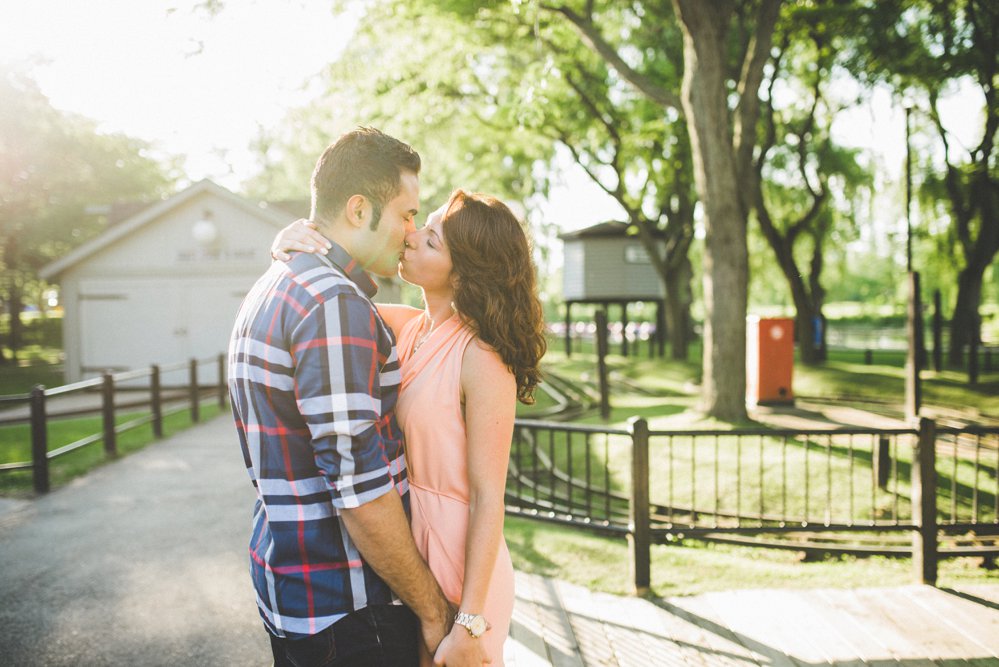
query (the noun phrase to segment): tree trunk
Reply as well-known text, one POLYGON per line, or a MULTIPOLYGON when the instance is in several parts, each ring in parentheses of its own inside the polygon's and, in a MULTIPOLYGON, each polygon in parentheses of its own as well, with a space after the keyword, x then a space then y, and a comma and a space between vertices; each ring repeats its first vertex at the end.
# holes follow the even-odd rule
POLYGON ((688 346, 690 338, 690 307, 691 303, 690 284, 692 273, 689 258, 684 256, 684 261, 672 264, 665 277, 666 297, 666 307, 665 314, 672 358, 676 360, 686 360, 688 356, 688 346))
POLYGON ((958 295, 950 325, 950 338, 948 354, 948 362, 954 366, 963 366, 963 349, 971 343, 973 333, 976 337, 975 340, 980 340, 978 309, 980 305, 983 276, 985 267, 980 267, 971 265, 960 272, 958 280, 958 295))
POLYGON ((796 308, 795 325, 798 342, 799 357, 802 363, 808 365, 813 365, 820 362, 819 348, 815 343, 815 314, 810 304, 800 308, 796 308))
MULTIPOLYGON (((727 33, 733 9, 732 3, 674 0, 684 35, 684 71, 682 101, 690 132, 696 188, 703 206, 705 230, 704 283, 705 317, 701 408, 710 416, 727 421, 746 420, 745 395, 746 371, 746 328, 748 265, 745 212, 739 197, 736 156, 727 101, 726 70, 727 33)), ((744 93, 757 96, 757 90, 744 93)))

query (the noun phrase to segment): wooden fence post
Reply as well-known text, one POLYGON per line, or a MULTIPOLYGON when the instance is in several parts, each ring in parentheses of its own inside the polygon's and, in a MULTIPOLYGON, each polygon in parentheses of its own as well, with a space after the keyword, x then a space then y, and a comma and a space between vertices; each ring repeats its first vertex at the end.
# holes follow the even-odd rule
POLYGON ((606 311, 598 308, 595 314, 597 363, 598 361, 598 379, 600 395, 600 412, 603 419, 608 419, 610 415, 608 376, 606 357, 608 350, 608 323, 606 311))
POLYGON ((189 364, 189 389, 190 409, 192 422, 197 423, 200 419, 200 414, 197 359, 191 358, 189 364))
POLYGON ((629 529, 628 538, 631 555, 631 571, 635 595, 646 595, 650 589, 650 544, 651 540, 649 478, 649 429, 647 421, 643 418, 632 418, 629 423, 632 436, 632 491, 629 512, 629 529))
POLYGON ((226 355, 219 353, 217 360, 218 386, 218 404, 220 409, 224 409, 226 406, 227 391, 226 372, 226 355))
POLYGON ((943 367, 943 355, 942 334, 943 322, 941 293, 939 289, 934 291, 934 310, 932 323, 933 331, 933 362, 935 371, 940 372, 943 367))
MULTIPOLYGON (((666 326, 665 307, 665 302, 661 300, 657 303, 656 318, 656 335, 658 346, 658 356, 662 359, 665 355, 665 344, 667 332, 666 326)), ((684 334, 685 338, 687 334, 685 330, 684 334)))
POLYGON ((572 348, 571 344, 572 342, 571 331, 572 326, 571 313, 571 302, 566 302, 565 307, 565 322, 564 343, 565 353, 567 358, 571 357, 572 348))
POLYGON ((622 330, 621 353, 623 357, 628 357, 630 352, 629 347, 628 333, 627 332, 629 322, 628 313, 628 303, 624 301, 621 305, 621 324, 622 330))
POLYGON ((116 443, 115 422, 114 393, 114 382, 113 377, 110 372, 104 372, 102 376, 102 415, 104 448, 106 453, 110 456, 114 456, 117 454, 116 443))
POLYGON ((152 430, 155 438, 163 438, 163 424, 160 367, 155 364, 151 366, 151 394, 152 430))
POLYGON ((908 343, 905 367, 905 415, 907 420, 914 420, 919 416, 922 403, 921 370, 924 363, 925 352, 923 351, 921 302, 920 295, 920 276, 918 272, 910 271, 908 275, 909 289, 909 295, 907 311, 907 333, 908 343))
POLYGON ((977 386, 979 377, 979 348, 980 342, 978 332, 978 326, 973 326, 970 337, 969 344, 968 381, 970 386, 974 387, 977 386))
POLYGON ((918 436, 913 454, 912 469, 912 516, 916 529, 913 533, 912 554, 914 577, 917 583, 932 585, 936 585, 938 566, 938 553, 936 499, 936 452, 935 448, 936 426, 934 420, 924 417, 919 420, 918 436))
POLYGON ((879 435, 877 442, 877 450, 874 458, 875 474, 878 488, 885 490, 887 488, 891 466, 890 445, 890 440, 888 435, 879 435))
POLYGON ((35 492, 40 494, 49 492, 49 485, 46 408, 45 401, 45 389, 43 385, 35 385, 30 394, 30 410, 33 470, 33 481, 35 492))

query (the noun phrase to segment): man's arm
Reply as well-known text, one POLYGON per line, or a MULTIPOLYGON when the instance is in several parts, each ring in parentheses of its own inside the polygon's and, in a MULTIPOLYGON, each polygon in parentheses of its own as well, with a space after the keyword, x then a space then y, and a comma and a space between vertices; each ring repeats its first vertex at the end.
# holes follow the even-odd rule
POLYGON ((341 517, 352 540, 368 564, 420 619, 423 639, 431 655, 449 631, 453 617, 442 591, 417 550, 398 493, 388 492, 358 507, 341 510, 341 517))

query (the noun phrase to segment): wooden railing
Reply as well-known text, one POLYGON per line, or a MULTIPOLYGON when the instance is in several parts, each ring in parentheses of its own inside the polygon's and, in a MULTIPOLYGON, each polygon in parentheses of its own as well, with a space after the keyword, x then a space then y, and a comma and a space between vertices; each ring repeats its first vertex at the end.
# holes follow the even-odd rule
POLYGON ((155 438, 163 437, 163 417, 186 410, 190 411, 192 422, 200 421, 200 404, 207 397, 215 397, 220 407, 226 406, 227 391, 224 354, 213 357, 165 365, 114 373, 105 373, 100 377, 48 389, 41 385, 35 386, 30 393, 3 397, 3 407, 7 408, 26 403, 30 406, 29 416, 0 418, 0 425, 30 422, 31 461, 0 464, 0 472, 32 469, 34 490, 38 493, 49 492, 49 461, 102 441, 105 452, 110 457, 117 456, 117 435, 150 423, 155 438), (48 447, 48 425, 53 418, 96 415, 103 417, 101 430, 50 451, 48 447), (75 394, 92 394, 100 392, 99 405, 66 409, 50 413, 48 406, 50 400, 75 394), (131 396, 137 391, 148 392, 148 398, 137 400, 117 400, 121 385, 148 378, 148 387, 142 390, 127 390, 131 396), (149 408, 149 414, 116 425, 116 413, 124 408, 149 408), (216 365, 218 381, 211 387, 199 384, 199 368, 206 365, 216 365), (187 370, 185 382, 163 389, 162 375, 187 370))
POLYGON ((507 486, 508 513, 573 525, 608 534, 628 536, 636 590, 649 586, 650 545, 693 538, 822 553, 887 554, 913 557, 917 580, 934 582, 939 558, 967 555, 990 557, 999 554, 995 540, 973 541, 957 535, 999 535, 999 427, 945 427, 925 418, 912 428, 897 429, 650 431, 645 419, 634 419, 627 430, 527 420, 517 420, 507 486))

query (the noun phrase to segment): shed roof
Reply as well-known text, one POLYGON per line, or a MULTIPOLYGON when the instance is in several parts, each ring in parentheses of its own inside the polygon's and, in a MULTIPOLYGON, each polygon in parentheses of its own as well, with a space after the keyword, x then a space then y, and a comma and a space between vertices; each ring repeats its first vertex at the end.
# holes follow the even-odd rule
MULTIPOLYGON (((590 238, 617 238, 629 236, 628 230, 630 223, 619 221, 606 221, 581 229, 559 234, 558 238, 562 240, 572 240, 590 238)), ((660 230, 656 230, 654 234, 661 237, 665 234, 660 230)))
POLYGON ((254 215, 279 227, 286 225, 289 221, 287 212, 281 209, 256 204, 205 178, 163 201, 146 206, 131 216, 115 224, 111 225, 101 234, 47 265, 39 271, 39 276, 46 280, 56 277, 124 237, 140 229, 161 216, 168 211, 185 203, 204 193, 210 193, 224 199, 254 215))

